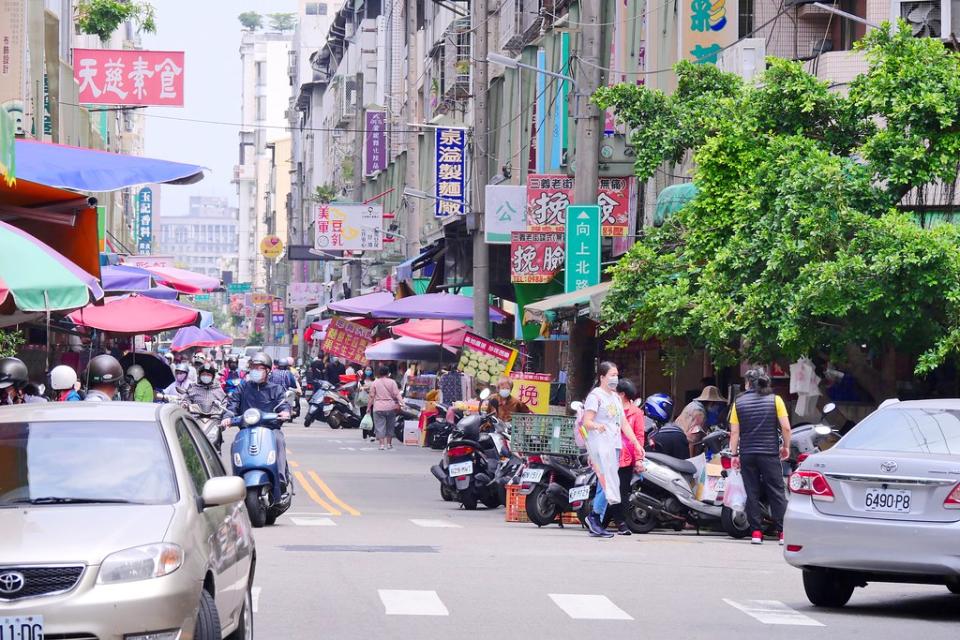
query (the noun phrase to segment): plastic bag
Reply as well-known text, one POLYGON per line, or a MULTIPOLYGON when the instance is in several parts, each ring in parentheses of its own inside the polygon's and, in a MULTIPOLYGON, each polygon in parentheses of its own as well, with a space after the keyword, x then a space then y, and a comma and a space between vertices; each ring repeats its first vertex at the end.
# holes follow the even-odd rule
POLYGON ((707 481, 707 472, 706 468, 707 464, 705 453, 687 460, 692 463, 696 469, 696 473, 694 479, 696 484, 695 489, 695 496, 697 500, 702 500, 704 488, 707 481))
POLYGON ((730 469, 727 473, 727 480, 724 489, 724 494, 723 505, 735 511, 742 511, 745 509, 747 496, 741 473, 735 469, 730 469))
POLYGON ((361 421, 360 426, 362 430, 373 431, 374 425, 372 416, 372 412, 367 412, 364 416, 361 421))

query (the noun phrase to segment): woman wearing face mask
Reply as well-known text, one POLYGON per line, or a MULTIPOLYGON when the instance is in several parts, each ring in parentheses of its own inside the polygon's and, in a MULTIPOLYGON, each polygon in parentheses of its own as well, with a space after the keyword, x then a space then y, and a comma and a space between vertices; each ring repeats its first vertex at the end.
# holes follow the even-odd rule
POLYGON ((177 398, 181 397, 186 393, 190 383, 188 379, 190 366, 186 362, 181 362, 175 366, 174 371, 175 381, 166 387, 163 391, 164 396, 177 398))
POLYGON ((621 400, 617 392, 619 374, 617 366, 610 362, 601 362, 598 369, 599 377, 598 386, 591 391, 584 404, 583 425, 587 432, 587 442, 590 461, 598 477, 598 489, 592 512, 585 520, 591 537, 614 537, 601 526, 605 509, 608 519, 617 525, 620 533, 626 535, 629 531, 623 522, 619 473, 620 451, 622 446, 621 429, 626 420, 621 400))
POLYGON ((503 377, 499 379, 497 386, 497 396, 491 399, 489 404, 490 410, 496 414, 497 418, 504 422, 510 422, 511 418, 514 413, 531 413, 530 407, 513 396, 512 395, 512 382, 509 378, 503 377))
POLYGON ((369 406, 370 398, 370 388, 374 380, 373 371, 371 366, 367 365, 363 372, 363 376, 359 383, 359 389, 357 395, 357 405, 361 414, 361 418, 366 415, 369 406))

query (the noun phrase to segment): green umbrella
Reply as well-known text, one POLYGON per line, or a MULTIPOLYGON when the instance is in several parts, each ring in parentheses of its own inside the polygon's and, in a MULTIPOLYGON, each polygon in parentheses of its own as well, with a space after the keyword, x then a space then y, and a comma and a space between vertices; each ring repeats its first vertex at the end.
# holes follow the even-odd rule
POLYGON ((4 308, 9 308, 10 297, 17 309, 27 312, 55 311, 80 308, 95 300, 102 298, 104 293, 97 279, 36 238, 17 228, 0 221, 0 305, 4 308))

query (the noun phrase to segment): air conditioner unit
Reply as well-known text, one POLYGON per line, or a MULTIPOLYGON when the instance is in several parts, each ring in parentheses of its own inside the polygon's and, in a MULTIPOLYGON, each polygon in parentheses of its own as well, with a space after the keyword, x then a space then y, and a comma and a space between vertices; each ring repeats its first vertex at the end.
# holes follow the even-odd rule
POLYGON ((914 37, 925 37, 938 38, 944 40, 951 40, 960 30, 960 0, 891 0, 891 17, 902 19, 906 22, 914 37))

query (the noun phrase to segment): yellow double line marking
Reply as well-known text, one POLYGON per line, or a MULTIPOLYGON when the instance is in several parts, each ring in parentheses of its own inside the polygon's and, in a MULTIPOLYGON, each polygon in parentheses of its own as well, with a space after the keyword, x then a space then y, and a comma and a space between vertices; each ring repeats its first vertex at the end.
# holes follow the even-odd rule
MULTIPOLYGON (((360 512, 339 498, 314 470, 309 470, 306 475, 300 471, 294 471, 293 474, 311 499, 330 514, 336 516, 343 515, 343 511, 352 516, 361 516, 360 512), (307 479, 307 475, 325 496, 326 500, 307 479)), ((296 468, 298 464, 291 462, 291 467, 296 468)))

